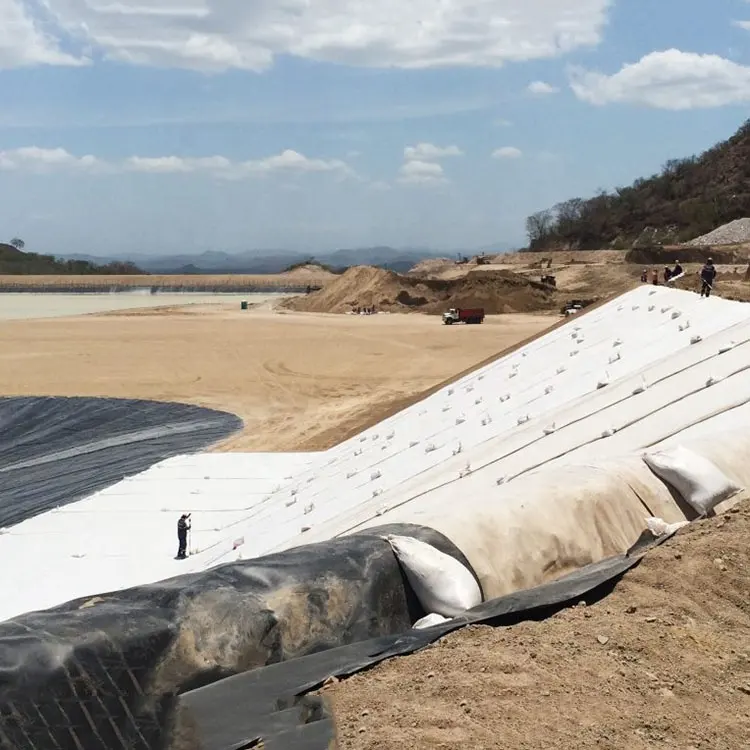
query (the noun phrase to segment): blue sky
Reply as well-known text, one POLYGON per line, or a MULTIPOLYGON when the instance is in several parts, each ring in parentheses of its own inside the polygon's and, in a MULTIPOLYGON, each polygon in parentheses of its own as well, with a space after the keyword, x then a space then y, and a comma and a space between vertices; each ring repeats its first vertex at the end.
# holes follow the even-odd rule
POLYGON ((750 3, 745 0, 448 0, 410 0, 167 0, 0 0, 0 239, 23 236, 30 250, 58 254, 79 252, 106 255, 284 248, 310 251, 381 244, 455 249, 524 243, 524 217, 569 197, 583 197, 654 173, 667 159, 698 153, 732 134, 750 114, 750 3))

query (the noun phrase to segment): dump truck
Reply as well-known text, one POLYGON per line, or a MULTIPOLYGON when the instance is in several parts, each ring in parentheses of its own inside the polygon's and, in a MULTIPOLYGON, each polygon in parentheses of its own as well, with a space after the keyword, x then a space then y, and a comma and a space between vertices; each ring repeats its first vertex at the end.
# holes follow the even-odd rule
POLYGON ((484 308, 452 308, 443 314, 443 324, 450 325, 454 323, 479 324, 483 322, 485 315, 484 308))

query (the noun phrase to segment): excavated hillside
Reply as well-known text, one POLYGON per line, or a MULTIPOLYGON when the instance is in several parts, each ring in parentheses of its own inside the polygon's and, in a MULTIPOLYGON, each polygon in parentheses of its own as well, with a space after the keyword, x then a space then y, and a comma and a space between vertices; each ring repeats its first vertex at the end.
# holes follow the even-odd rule
POLYGON ((378 311, 399 312, 416 311, 438 315, 451 307, 483 307, 487 314, 532 312, 555 309, 560 305, 557 292, 545 285, 508 270, 472 272, 458 279, 429 279, 401 275, 391 271, 367 266, 349 268, 344 274, 328 283, 323 289, 305 296, 293 298, 284 303, 285 307, 298 311, 328 313, 346 313, 365 307, 373 307, 378 311))

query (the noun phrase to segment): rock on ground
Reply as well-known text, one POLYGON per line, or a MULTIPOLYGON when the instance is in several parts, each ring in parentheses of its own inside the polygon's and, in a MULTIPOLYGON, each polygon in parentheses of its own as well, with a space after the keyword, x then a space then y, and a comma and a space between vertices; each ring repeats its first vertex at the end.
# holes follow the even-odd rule
POLYGON ((709 233, 696 238, 685 244, 694 246, 699 245, 725 245, 738 244, 746 242, 750 242, 750 218, 741 218, 721 226, 709 233))

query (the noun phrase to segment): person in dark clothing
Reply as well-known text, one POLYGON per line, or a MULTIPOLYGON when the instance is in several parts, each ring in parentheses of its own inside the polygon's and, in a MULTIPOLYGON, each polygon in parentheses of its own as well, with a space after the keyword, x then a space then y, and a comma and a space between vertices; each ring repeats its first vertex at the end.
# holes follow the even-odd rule
POLYGON ((665 267, 663 272, 663 276, 665 284, 670 282, 671 275, 672 273, 670 268, 666 266, 665 267))
POLYGON ((701 291, 701 297, 709 297, 712 290, 714 281, 717 274, 711 258, 709 258, 701 270, 700 274, 702 282, 701 291))
POLYGON ((675 261, 674 270, 673 268, 671 276, 673 277, 673 278, 683 273, 683 269, 679 261, 675 261))
POLYGON ((187 541, 187 535, 191 528, 190 521, 190 514, 183 514, 178 521, 177 527, 178 541, 179 545, 178 548, 177 559, 186 559, 187 541))

